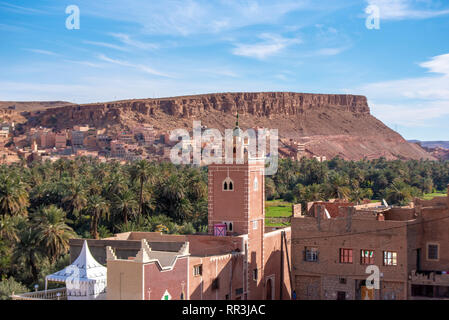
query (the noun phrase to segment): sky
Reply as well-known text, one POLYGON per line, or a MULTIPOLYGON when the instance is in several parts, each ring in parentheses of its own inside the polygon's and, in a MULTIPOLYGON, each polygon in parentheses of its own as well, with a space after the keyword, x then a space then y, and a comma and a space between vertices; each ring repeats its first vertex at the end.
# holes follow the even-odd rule
POLYGON ((148 98, 219 92, 264 91, 282 91, 366 95, 373 115, 408 139, 431 140, 449 140, 449 0, 222 0, 114 0, 0 0, 0 101, 61 100, 77 103, 99 102, 126 99, 148 98))

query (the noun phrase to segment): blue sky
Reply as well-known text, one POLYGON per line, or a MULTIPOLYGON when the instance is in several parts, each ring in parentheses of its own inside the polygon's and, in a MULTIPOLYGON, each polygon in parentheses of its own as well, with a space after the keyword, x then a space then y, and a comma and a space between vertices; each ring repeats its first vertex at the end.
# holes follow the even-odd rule
POLYGON ((0 0, 0 100, 64 100, 79 103, 232 91, 286 91, 320 93, 346 93, 367 95, 373 114, 408 139, 435 140, 449 140, 449 2, 444 0, 243 0, 122 1, 90 0, 16 0, 0 0), (80 9, 80 30, 66 29, 66 8, 74 4, 80 9), (367 6, 376 6, 380 13, 380 29, 367 29, 367 6))

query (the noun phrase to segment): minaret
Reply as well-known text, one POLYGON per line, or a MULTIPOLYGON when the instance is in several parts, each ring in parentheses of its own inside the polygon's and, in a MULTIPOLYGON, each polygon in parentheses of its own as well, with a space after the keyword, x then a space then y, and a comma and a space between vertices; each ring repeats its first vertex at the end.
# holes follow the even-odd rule
MULTIPOLYGON (((265 197, 264 188, 264 159, 249 159, 244 156, 244 162, 238 165, 235 161, 231 164, 213 164, 208 167, 208 222, 209 234, 214 234, 215 226, 227 225, 227 235, 245 235, 245 273, 244 294, 249 299, 263 299, 257 295, 261 292, 260 288, 263 277, 263 244, 265 224, 264 219, 264 201, 265 197), (254 278, 254 274, 259 275, 254 278)), ((239 147, 238 143, 242 143, 242 134, 239 124, 239 117, 237 113, 235 126, 233 131, 234 157, 239 152, 244 153, 243 144, 239 147)))

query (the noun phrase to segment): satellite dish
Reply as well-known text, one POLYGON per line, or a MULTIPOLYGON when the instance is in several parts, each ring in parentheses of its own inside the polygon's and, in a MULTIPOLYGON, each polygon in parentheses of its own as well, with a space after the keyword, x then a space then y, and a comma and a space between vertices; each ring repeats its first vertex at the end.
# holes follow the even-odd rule
POLYGON ((331 217, 327 209, 325 207, 325 211, 326 217, 327 219, 331 219, 331 217))
POLYGON ((389 206, 385 199, 383 199, 383 204, 385 207, 389 207, 389 206))

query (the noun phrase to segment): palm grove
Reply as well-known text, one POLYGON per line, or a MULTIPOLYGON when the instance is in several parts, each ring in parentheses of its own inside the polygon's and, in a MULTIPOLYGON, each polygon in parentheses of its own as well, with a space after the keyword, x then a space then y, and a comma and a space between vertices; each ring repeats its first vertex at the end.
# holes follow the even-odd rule
MULTIPOLYGON (((59 160, 55 162, 35 162, 28 166, 21 164, 0 167, 0 299, 5 299, 13 292, 22 292, 32 289, 36 283, 43 287, 44 276, 69 264, 69 239, 74 237, 89 238, 103 238, 118 232, 135 231, 154 231, 177 234, 187 234, 207 231, 207 167, 176 166, 170 163, 154 163, 144 160, 123 164, 115 161, 104 163, 88 158, 78 158, 74 160, 59 160)), ((385 199, 392 204, 403 205, 421 194, 444 190, 449 182, 449 162, 413 161, 387 161, 383 159, 368 161, 348 162, 337 158, 323 163, 313 160, 304 160, 299 161, 281 160, 277 174, 266 179, 266 193, 268 199, 282 198, 287 201, 303 203, 334 198, 346 199, 357 203, 364 199, 385 199)))

